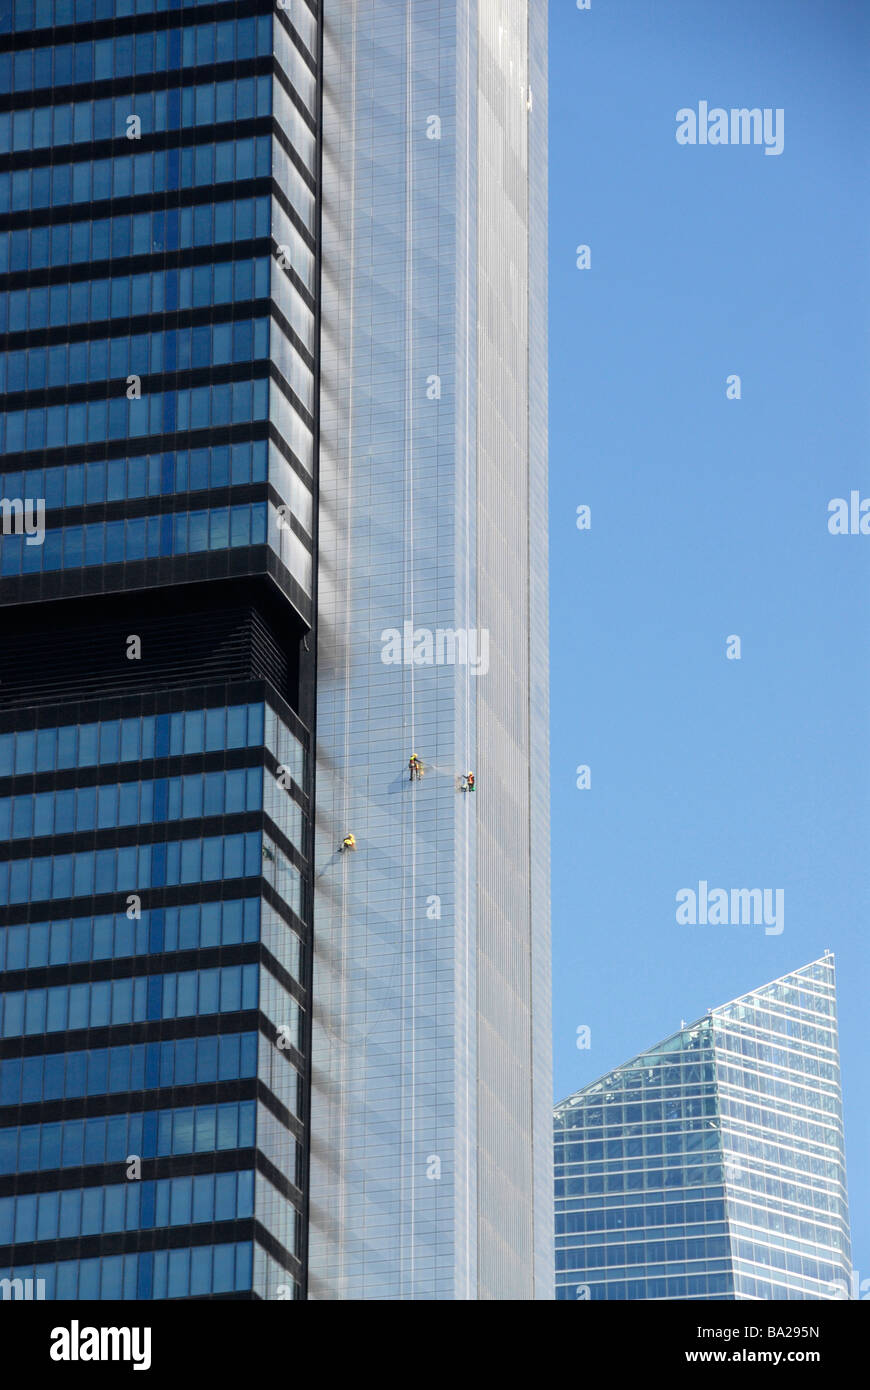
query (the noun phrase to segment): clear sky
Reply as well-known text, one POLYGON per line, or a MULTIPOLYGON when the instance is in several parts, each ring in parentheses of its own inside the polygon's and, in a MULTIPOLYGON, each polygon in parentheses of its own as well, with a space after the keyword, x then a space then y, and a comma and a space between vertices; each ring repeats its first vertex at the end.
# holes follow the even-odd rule
POLYGON ((593 0, 587 12, 570 0, 550 0, 550 363, 552 786, 555 1090, 559 1099, 707 1011, 832 949, 836 954, 854 1265, 870 1279, 870 1062, 870 795, 870 535, 830 535, 827 502, 856 490, 869 499, 870 180, 867 169, 870 6, 857 0, 593 0), (778 935, 753 925, 678 926, 675 893, 704 879, 713 887, 784 889, 784 928, 778 935), (784 109, 784 151, 767 156, 762 145, 678 145, 676 112, 713 106, 784 109), (729 374, 741 376, 741 400, 725 399, 729 374), (591 506, 591 530, 577 531, 576 508, 591 506), (726 660, 726 638, 741 637, 741 660, 726 660), (591 247, 591 269, 574 265, 579 244, 591 247), (579 1025, 591 1027, 591 1048, 575 1047, 579 1025), (591 769, 591 787, 577 790, 575 769, 591 769))

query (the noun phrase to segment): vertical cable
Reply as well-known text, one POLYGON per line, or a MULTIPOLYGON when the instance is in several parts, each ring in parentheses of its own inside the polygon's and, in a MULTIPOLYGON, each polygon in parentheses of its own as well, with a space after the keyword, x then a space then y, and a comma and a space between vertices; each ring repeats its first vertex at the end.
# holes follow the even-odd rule
MULTIPOLYGON (((414 404, 415 391, 413 317, 414 297, 413 220, 413 35, 410 5, 406 11, 405 38, 405 235, 404 260, 405 373, 404 450, 404 596, 412 632, 410 675, 410 730, 411 752, 416 753, 415 667, 413 657, 413 633, 416 628, 414 554, 415 543, 414 404)), ((418 786, 410 784, 410 832, 407 827, 408 818, 402 814, 402 921, 401 932, 402 974, 402 1025, 403 1053, 409 1014, 411 1024, 409 1061, 401 1057, 401 1162, 402 1186, 407 1192, 410 1211, 407 1253, 400 1240, 400 1279, 404 1277, 406 1252, 410 1263, 408 1290, 413 1295, 415 1264, 415 1222, 416 1060, 416 963, 414 917, 416 898, 416 797, 418 786), (410 1091, 406 1087, 406 1068, 410 1064, 410 1091), (408 892, 408 867, 410 859, 410 898, 408 892)))

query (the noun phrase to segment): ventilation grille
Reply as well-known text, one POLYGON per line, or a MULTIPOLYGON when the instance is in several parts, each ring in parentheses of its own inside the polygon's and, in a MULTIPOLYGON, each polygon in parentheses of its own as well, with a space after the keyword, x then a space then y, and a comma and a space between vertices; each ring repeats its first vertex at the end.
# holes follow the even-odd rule
POLYGON ((267 680, 290 705, 295 703, 296 668, 295 651, 285 649, 268 618, 255 606, 198 608, 194 610, 136 613, 136 604, 128 600, 124 617, 80 613, 62 623, 46 621, 43 608, 38 630, 28 627, 21 612, 5 611, 6 623, 0 658, 0 708, 122 695, 226 681, 267 680), (128 659, 129 638, 140 638, 141 659, 128 659))

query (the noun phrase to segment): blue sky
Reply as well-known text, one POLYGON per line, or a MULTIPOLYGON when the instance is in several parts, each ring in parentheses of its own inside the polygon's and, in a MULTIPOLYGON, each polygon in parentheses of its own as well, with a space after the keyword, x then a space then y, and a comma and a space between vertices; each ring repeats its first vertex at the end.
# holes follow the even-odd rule
POLYGON ((550 0, 550 361, 552 792, 555 1090, 559 1099, 714 1007, 833 949, 837 964, 854 1266, 870 1279, 870 1196, 868 1192, 870 765, 870 536, 830 536, 827 503, 856 489, 870 499, 867 443, 870 303, 867 89, 870 64, 870 8, 850 0, 742 0, 722 6, 690 0, 594 0, 588 12, 568 0, 550 0), (753 926, 677 926, 674 894, 703 880, 715 886, 784 888, 784 930, 777 936, 753 926), (783 108, 785 140, 778 157, 757 146, 680 146, 675 140, 677 110, 712 106, 783 108), (592 530, 575 528, 580 503, 592 506, 592 530), (726 377, 741 376, 742 399, 726 400, 726 377), (575 247, 591 246, 591 269, 575 268, 575 247), (726 637, 741 637, 741 660, 726 660, 726 637), (579 763, 591 768, 590 790, 574 786, 579 763), (591 1027, 591 1049, 574 1045, 580 1024, 591 1027))

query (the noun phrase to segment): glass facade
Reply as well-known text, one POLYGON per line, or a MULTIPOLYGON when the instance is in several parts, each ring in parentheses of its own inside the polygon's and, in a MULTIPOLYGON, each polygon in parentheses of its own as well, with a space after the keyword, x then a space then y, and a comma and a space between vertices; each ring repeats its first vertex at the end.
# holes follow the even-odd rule
POLYGON ((0 8, 0 602, 5 610, 0 685, 0 1277, 44 1278, 51 1297, 548 1298, 552 1294, 546 624, 546 0, 246 0, 11 0, 0 8), (386 664, 383 629, 449 630, 452 644, 485 660, 386 664), (403 770, 416 747, 427 774, 411 795, 403 770), (460 790, 469 768, 478 774, 473 797, 460 790), (335 851, 355 831, 356 854, 335 851))
POLYGON ((13 0, 0 8, 0 443, 3 459, 0 588, 5 634, 0 673, 0 1279, 45 1279, 47 1298, 301 1298, 306 1296, 312 862, 320 112, 320 15, 316 0, 280 7, 252 0, 13 0))
POLYGON ((826 956, 720 1008, 561 1103, 555 1111, 557 1299, 800 1300, 841 1298, 852 1285, 833 956, 826 956))
POLYGON ((321 396, 316 877, 312 1121, 310 1296, 320 1299, 448 1300, 552 1298, 552 1233, 547 785, 546 491, 546 0, 345 0, 325 7, 324 72, 330 118, 324 125, 322 388, 321 396), (486 667, 426 656, 440 629, 487 654, 486 667), (386 641, 407 628, 419 649, 391 660, 386 641), (416 751, 425 775, 411 782, 407 762, 416 751), (468 769, 477 774, 474 795, 461 790, 468 769), (335 853, 349 831, 357 849, 335 853))

